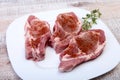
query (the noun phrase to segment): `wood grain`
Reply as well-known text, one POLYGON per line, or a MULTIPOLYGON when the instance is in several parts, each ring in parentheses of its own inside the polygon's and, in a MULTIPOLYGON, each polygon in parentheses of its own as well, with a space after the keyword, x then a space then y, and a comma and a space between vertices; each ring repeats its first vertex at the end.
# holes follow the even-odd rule
MULTIPOLYGON (((29 13, 38 12, 40 12, 50 10, 55 10, 64 8, 73 7, 83 8, 88 10, 92 10, 96 8, 99 8, 102 13, 102 18, 101 18, 103 21, 105 23, 115 36, 119 43, 120 43, 120 10, 120 0, 0 0, 0 80, 21 80, 14 71, 9 60, 9 58, 7 52, 5 38, 5 34, 8 27, 11 22, 17 18, 29 13)), ((91 80, 119 80, 120 78, 120 64, 117 66, 111 71, 103 75, 93 79, 91 80)))

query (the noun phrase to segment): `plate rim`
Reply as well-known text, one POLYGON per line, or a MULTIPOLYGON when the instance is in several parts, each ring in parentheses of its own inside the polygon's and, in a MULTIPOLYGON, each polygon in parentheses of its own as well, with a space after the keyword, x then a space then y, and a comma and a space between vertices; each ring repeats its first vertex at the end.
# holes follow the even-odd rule
MULTIPOLYGON (((6 32, 6 42, 8 54, 10 61, 12 65, 13 69, 16 73, 18 76, 22 78, 20 75, 19 73, 18 75, 18 71, 17 73, 15 69, 14 67, 15 67, 12 61, 11 62, 10 54, 8 48, 8 40, 7 42, 8 38, 8 34, 12 24, 16 21, 20 19, 21 17, 20 17, 16 19, 15 19, 9 26, 6 32)), ((102 75, 110 71, 116 67, 119 63, 120 61, 118 61, 114 67, 106 72, 100 75, 96 76, 97 77, 102 75)), ((78 8, 65 8, 66 10, 69 9, 67 10, 72 9, 79 9, 84 10, 88 12, 90 12, 84 9, 78 8)), ((35 13, 33 13, 27 14, 23 16, 22 17, 23 17, 33 14, 39 14, 39 12, 35 13)), ((55 11, 57 10, 53 10, 51 11, 46 11, 40 12, 41 14, 49 12, 55 11)), ((106 28, 106 24, 103 23, 101 19, 100 20, 105 26, 106 28)), ((56 11, 62 10, 64 9, 60 9, 56 11)), ((116 40, 117 40, 113 34, 112 34, 116 40)), ((112 33, 110 29, 108 28, 110 31, 112 33)), ((119 45, 118 41, 117 42, 119 45)), ((94 78, 93 76, 92 78, 94 78)), ((90 77, 90 79, 91 79, 91 78, 90 77)))

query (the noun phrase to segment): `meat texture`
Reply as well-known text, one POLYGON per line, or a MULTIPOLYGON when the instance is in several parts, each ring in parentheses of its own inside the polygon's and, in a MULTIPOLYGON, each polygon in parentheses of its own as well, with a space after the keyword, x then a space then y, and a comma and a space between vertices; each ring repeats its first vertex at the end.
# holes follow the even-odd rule
POLYGON ((71 38, 72 37, 68 35, 75 35, 79 34, 79 33, 81 30, 81 23, 77 17, 73 12, 69 12, 67 13, 62 13, 57 16, 57 19, 54 26, 53 31, 53 35, 51 36, 51 40, 50 41, 53 48, 55 49, 56 53, 59 53, 65 49, 68 45, 71 38))
POLYGON ((77 17, 73 12, 69 12, 67 13, 62 13, 58 15, 53 28, 53 33, 51 36, 49 25, 46 21, 42 21, 37 18, 36 17, 31 15, 28 19, 25 26, 25 43, 26 57, 27 59, 31 59, 35 61, 39 61, 44 59, 45 55, 45 50, 46 44, 50 45, 55 49, 56 53, 60 55, 60 63, 58 69, 62 72, 70 71, 80 64, 87 61, 92 60, 96 58, 102 53, 105 46, 105 40, 106 42, 104 31, 100 29, 93 29, 85 31, 82 30, 81 23, 79 19, 77 17))
POLYGON ((103 30, 99 29, 94 29, 92 30, 84 31, 79 34, 80 35, 75 36, 70 40, 69 45, 67 48, 60 53, 60 61, 59 70, 63 72, 68 71, 70 71, 78 65, 84 62, 97 58, 102 52, 104 48, 105 44, 105 35, 103 30))
POLYGON ((82 31, 81 23, 77 17, 73 12, 69 12, 67 13, 63 13, 58 15, 53 29, 53 34, 51 38, 52 47, 55 49, 56 53, 59 53, 60 57, 60 59, 59 70, 63 72, 67 71, 71 71, 73 69, 78 65, 84 62, 97 58, 102 52, 104 48, 105 44, 105 36, 104 31, 100 29, 96 29, 84 31, 82 31))
POLYGON ((46 44, 48 41, 51 35, 50 28, 49 29, 49 24, 45 21, 40 20, 36 17, 32 15, 27 19, 27 21, 25 27, 24 26, 25 32, 25 47, 26 59, 32 59, 34 61, 39 61, 44 59, 45 54, 45 50, 46 44))

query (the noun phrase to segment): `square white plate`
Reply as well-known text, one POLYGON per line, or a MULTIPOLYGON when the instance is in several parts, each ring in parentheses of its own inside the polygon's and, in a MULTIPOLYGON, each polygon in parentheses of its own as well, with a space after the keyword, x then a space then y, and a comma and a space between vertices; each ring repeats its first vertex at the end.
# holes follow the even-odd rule
POLYGON ((47 47, 46 52, 45 60, 40 62, 36 63, 32 61, 28 60, 25 59, 25 55, 24 38, 24 26, 29 15, 34 15, 40 19, 43 20, 48 21, 48 22, 50 25, 51 31, 52 29, 56 19, 56 17, 59 13, 68 12, 74 12, 80 19, 86 15, 86 13, 88 13, 90 12, 83 9, 74 8, 70 8, 68 9, 63 9, 51 11, 42 12, 38 13, 34 13, 23 16, 15 20, 9 25, 6 35, 6 39, 7 47, 9 58, 11 62, 12 66, 17 74, 24 80, 79 80, 90 79, 101 75, 111 70, 119 63, 120 59, 120 48, 119 44, 113 35, 105 24, 100 20, 97 21, 97 25, 94 25, 93 28, 102 29, 104 30, 106 37, 106 45, 102 54, 96 59, 82 64, 75 68, 73 71, 69 72, 61 73, 58 71, 59 57, 58 57, 53 49, 49 47, 47 47))

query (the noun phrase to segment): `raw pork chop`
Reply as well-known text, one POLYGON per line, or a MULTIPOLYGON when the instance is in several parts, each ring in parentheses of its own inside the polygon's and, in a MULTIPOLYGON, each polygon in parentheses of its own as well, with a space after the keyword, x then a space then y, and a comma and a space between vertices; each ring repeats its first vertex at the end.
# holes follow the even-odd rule
POLYGON ((48 41, 51 35, 50 28, 49 30, 49 25, 46 21, 42 21, 40 20, 36 17, 32 15, 27 19, 27 21, 25 27, 25 46, 26 58, 28 59, 32 59, 34 61, 39 61, 44 59, 45 51, 46 44, 48 41))
POLYGON ((65 49, 68 45, 71 38, 70 34, 71 35, 75 35, 79 34, 79 33, 81 30, 81 24, 79 20, 76 15, 72 12, 67 12, 69 13, 63 13, 58 15, 57 18, 57 19, 55 23, 53 30, 53 35, 51 37, 51 41, 50 39, 53 48, 55 49, 56 53, 59 53, 65 49))
POLYGON ((76 36, 72 36, 74 37, 70 40, 69 45, 67 48, 60 53, 60 61, 59 70, 63 72, 68 71, 70 71, 78 65, 84 62, 97 58, 102 52, 104 48, 105 44, 105 38, 104 31, 99 29, 93 29, 95 30, 90 30, 82 32, 78 35, 76 36))

